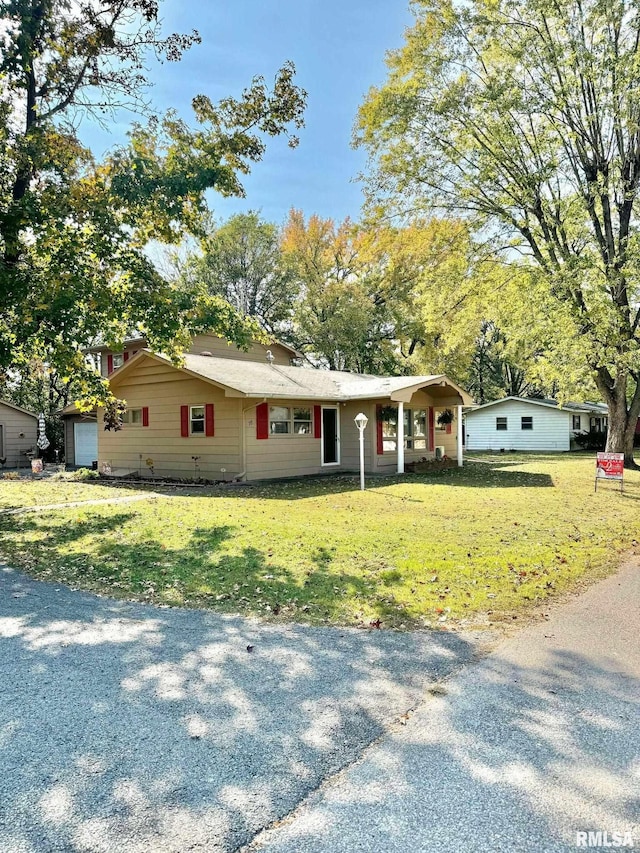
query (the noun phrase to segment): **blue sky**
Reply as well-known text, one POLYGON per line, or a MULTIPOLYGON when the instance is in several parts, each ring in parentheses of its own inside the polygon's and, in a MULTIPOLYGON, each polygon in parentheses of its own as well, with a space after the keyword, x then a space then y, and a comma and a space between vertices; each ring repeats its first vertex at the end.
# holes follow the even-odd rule
MULTIPOLYGON (((356 110, 370 86, 385 81, 384 51, 401 45, 404 29, 412 23, 407 0, 211 0, 163 0, 162 11, 165 32, 199 30, 203 44, 193 47, 180 63, 150 64, 153 104, 162 109, 173 107, 186 119, 190 114, 190 98, 202 92, 215 100, 230 95, 238 95, 254 75, 262 75, 269 82, 283 62, 291 59, 297 67, 296 81, 309 93, 305 127, 300 133, 300 146, 292 151, 282 139, 270 140, 265 158, 245 181, 246 199, 224 199, 212 193, 209 205, 219 219, 247 209, 261 209, 265 218, 282 223, 291 207, 339 220, 348 215, 357 219, 362 201, 361 187, 353 180, 364 165, 365 153, 351 150, 350 141, 356 110)), ((125 116, 106 133, 85 124, 80 133, 98 156, 122 138, 130 117, 125 116)))

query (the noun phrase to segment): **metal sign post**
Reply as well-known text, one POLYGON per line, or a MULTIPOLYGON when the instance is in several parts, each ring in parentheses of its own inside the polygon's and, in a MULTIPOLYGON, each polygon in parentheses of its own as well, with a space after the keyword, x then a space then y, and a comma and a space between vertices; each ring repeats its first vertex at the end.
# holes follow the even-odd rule
POLYGON ((609 453, 597 452, 596 463, 595 490, 597 493, 598 480, 616 480, 620 481, 620 491, 623 492, 624 453, 609 453))

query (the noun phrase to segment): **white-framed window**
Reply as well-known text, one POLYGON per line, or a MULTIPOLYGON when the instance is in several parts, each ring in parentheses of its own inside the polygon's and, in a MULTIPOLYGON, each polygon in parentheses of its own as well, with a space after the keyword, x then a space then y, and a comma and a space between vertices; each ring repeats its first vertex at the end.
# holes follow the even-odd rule
POLYGON ((521 430, 533 430, 533 416, 521 416, 521 430))
POLYGON ((120 367, 124 364, 124 353, 116 353, 112 355, 113 363, 113 371, 120 367))
POLYGON ((423 450, 427 450, 427 414, 426 410, 405 410, 404 416, 405 444, 406 449, 423 450))
POLYGON ((496 418, 496 431, 507 431, 508 427, 508 421, 506 416, 500 416, 496 418))
POLYGON ((397 436, 398 414, 397 408, 391 407, 384 407, 382 415, 382 426, 383 452, 391 452, 396 450, 397 446, 397 436))
POLYGON ((126 424, 134 426, 142 426, 143 420, 142 412, 142 408, 131 408, 126 411, 123 415, 122 420, 123 424, 126 424))
POLYGON ((313 430, 312 417, 312 412, 310 407, 295 407, 293 410, 293 430, 294 434, 305 435, 311 435, 313 430))
POLYGON ((300 435, 311 435, 313 431, 312 415, 312 411, 310 407, 297 407, 269 406, 269 435, 285 435, 289 434, 300 435))
POLYGON ((205 434, 205 405, 199 406, 190 406, 190 434, 192 435, 205 434))
POLYGON ((581 429, 581 416, 579 415, 575 415, 575 413, 572 417, 572 429, 575 431, 580 431, 581 429))
MULTIPOLYGON (((423 409, 414 410, 410 409, 404 409, 404 444, 406 449, 421 450, 427 450, 427 412, 423 409)), ((394 407, 385 407, 382 419, 383 452, 393 452, 397 450, 398 409, 394 407)))

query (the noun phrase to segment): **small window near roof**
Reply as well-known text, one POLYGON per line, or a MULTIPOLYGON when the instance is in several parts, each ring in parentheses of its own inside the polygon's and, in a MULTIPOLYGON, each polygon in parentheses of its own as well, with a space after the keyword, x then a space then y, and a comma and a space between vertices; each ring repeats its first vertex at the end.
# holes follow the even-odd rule
POLYGON ((507 417, 501 416, 503 417, 496 417, 496 431, 507 431, 507 417))
POLYGON ((127 410, 122 417, 122 421, 124 424, 137 425, 139 426, 142 425, 142 408, 133 408, 127 410))
POLYGON ((533 416, 521 416, 521 430, 533 430, 533 416))
POLYGON ((190 428, 191 434, 204 434, 205 430, 205 406, 194 406, 190 408, 190 428))
POLYGON ((121 353, 113 354, 113 368, 114 370, 122 366, 124 362, 124 355, 121 353))
POLYGON ((581 430, 581 416, 579 415, 573 415, 572 420, 573 427, 572 425, 573 431, 577 431, 581 430))

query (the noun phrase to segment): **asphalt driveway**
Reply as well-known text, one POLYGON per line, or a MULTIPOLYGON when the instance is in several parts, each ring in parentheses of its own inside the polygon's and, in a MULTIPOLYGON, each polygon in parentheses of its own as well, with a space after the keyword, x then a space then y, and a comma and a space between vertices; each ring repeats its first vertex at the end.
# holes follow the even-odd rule
POLYGON ((288 814, 326 778, 353 763, 404 714, 421 702, 430 683, 452 674, 479 654, 486 637, 448 633, 407 633, 268 625, 246 619, 116 602, 37 581, 0 566, 0 850, 4 853, 48 853, 54 851, 86 851, 92 853, 154 853, 237 850, 274 821, 288 814))
POLYGON ((410 720, 367 750, 363 759, 331 780, 282 825, 260 836, 249 850, 278 853, 456 853, 571 853, 586 847, 640 850, 640 571, 637 560, 575 598, 554 605, 548 620, 531 625, 503 642, 477 666, 467 667, 446 682, 440 695, 428 696, 410 720))

